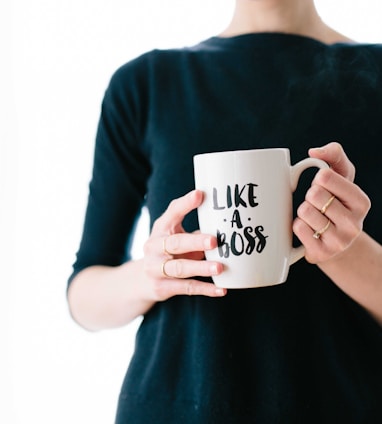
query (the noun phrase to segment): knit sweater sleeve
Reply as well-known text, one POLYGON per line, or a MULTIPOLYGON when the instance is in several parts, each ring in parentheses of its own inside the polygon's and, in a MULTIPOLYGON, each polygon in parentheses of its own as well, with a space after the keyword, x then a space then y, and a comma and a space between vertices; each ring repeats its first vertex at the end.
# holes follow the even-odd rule
POLYGON ((145 198, 147 180, 150 173, 150 165, 148 156, 144 146, 145 111, 148 103, 144 100, 145 94, 144 82, 145 72, 145 62, 144 57, 140 57, 119 68, 112 77, 103 99, 95 146, 93 169, 81 242, 73 268, 73 272, 69 279, 69 284, 82 269, 92 265, 103 265, 116 266, 129 259, 129 250, 134 230, 134 226, 145 198))

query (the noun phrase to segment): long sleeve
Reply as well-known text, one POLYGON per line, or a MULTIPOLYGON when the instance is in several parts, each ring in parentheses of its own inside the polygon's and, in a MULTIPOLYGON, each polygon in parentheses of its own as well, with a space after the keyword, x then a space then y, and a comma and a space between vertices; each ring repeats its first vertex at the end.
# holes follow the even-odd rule
POLYGON ((113 266, 121 264, 129 258, 129 248, 133 233, 135 222, 144 201, 147 180, 150 173, 150 165, 143 144, 144 113, 145 105, 141 98, 139 79, 141 76, 138 65, 133 61, 118 70, 113 76, 104 96, 95 144, 94 163, 82 238, 73 273, 70 277, 69 283, 80 270, 92 265, 108 265, 113 266))

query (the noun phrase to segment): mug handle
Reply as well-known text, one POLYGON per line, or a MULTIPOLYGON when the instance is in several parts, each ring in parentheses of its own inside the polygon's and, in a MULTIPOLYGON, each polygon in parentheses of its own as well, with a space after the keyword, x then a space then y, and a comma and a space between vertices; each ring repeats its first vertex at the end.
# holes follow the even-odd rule
MULTIPOLYGON (((329 165, 325 162, 319 159, 313 158, 307 158, 290 167, 290 178, 292 193, 296 190, 298 183, 300 177, 303 171, 311 167, 316 167, 322 169, 329 168, 329 165)), ((293 264, 303 257, 305 254, 305 247, 302 245, 295 248, 292 248, 289 260, 289 265, 293 264)))

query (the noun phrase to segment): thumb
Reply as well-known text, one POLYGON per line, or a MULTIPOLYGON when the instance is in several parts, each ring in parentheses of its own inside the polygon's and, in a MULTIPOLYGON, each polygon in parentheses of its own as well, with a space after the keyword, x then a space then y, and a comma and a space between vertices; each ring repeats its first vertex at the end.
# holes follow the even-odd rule
POLYGON ((354 166, 345 153, 343 149, 341 144, 337 142, 332 142, 324 146, 317 148, 313 148, 309 149, 309 156, 315 158, 321 159, 328 163, 333 170, 347 179, 353 181, 355 177, 355 168, 354 166))

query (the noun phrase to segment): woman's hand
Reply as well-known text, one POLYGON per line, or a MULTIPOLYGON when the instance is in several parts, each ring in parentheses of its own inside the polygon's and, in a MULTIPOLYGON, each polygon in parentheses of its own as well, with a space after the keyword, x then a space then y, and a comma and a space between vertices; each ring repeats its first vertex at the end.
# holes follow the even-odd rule
POLYGON ((212 297, 224 296, 227 291, 217 287, 213 284, 199 281, 192 277, 199 276, 208 277, 220 274, 223 270, 223 264, 216 262, 206 261, 204 252, 217 246, 217 239, 210 235, 195 233, 186 233, 181 225, 185 216, 200 205, 203 199, 203 193, 196 190, 172 201, 162 216, 155 221, 151 234, 144 247, 144 271, 148 280, 151 293, 154 301, 163 301, 175 295, 202 295, 212 297))
POLYGON ((144 258, 134 261, 129 261, 119 266, 91 266, 81 271, 72 282, 68 294, 69 305, 72 316, 82 327, 93 331, 124 326, 137 317, 146 314, 156 302, 165 300, 176 295, 201 295, 213 297, 220 297, 226 295, 226 290, 218 288, 213 284, 201 282, 191 277, 198 276, 213 276, 223 271, 223 264, 204 260, 204 252, 217 246, 217 241, 215 237, 196 233, 190 234, 185 232, 182 226, 182 221, 186 214, 199 206, 203 199, 203 192, 193 191, 182 197, 173 201, 161 217, 155 222, 150 236, 144 247, 144 258))
POLYGON ((298 209, 296 218, 293 227, 294 232, 306 248, 306 258, 308 262, 319 264, 329 260, 344 252, 349 248, 362 232, 363 222, 370 208, 370 201, 366 194, 354 183, 355 169, 339 143, 333 142, 321 148, 309 149, 309 156, 321 159, 329 164, 330 169, 322 169, 316 175, 309 190, 307 191, 305 200, 298 209))

